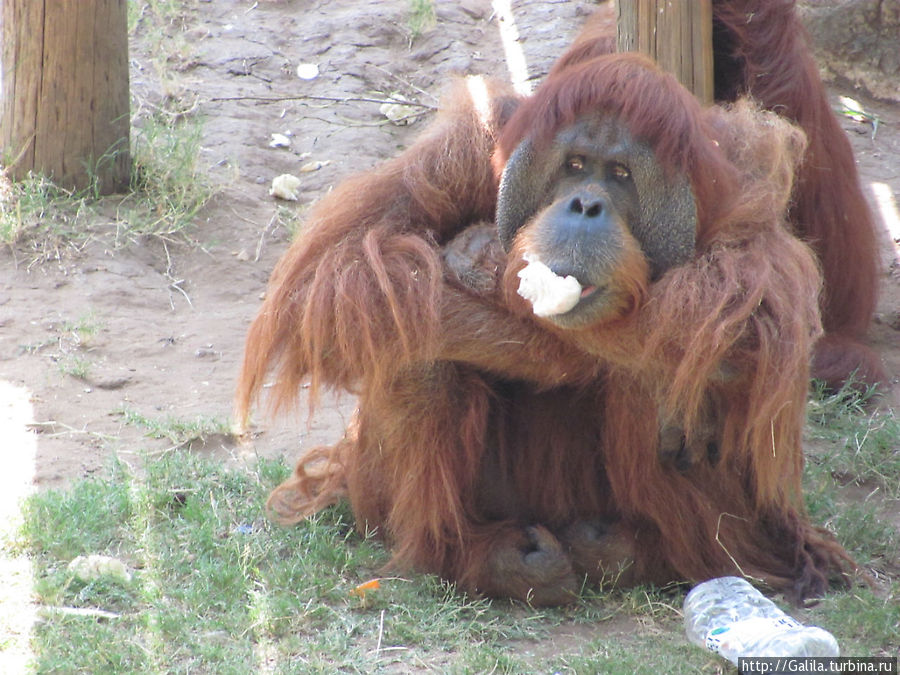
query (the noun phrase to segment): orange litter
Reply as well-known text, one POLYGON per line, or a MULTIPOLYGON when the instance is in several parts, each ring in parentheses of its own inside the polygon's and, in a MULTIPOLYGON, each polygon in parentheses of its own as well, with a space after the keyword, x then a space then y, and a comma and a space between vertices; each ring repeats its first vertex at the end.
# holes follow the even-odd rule
POLYGON ((380 579, 373 579, 360 584, 350 591, 349 594, 352 595, 357 596, 364 599, 368 592, 378 590, 380 587, 380 579))

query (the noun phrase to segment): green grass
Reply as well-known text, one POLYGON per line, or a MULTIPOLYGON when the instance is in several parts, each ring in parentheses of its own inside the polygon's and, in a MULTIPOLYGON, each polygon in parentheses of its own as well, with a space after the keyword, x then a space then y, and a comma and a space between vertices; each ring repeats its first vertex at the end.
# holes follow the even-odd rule
POLYGON ((303 223, 302 210, 293 206, 287 206, 280 204, 276 204, 276 221, 277 225, 285 229, 291 239, 295 239, 302 230, 303 223))
POLYGON ((808 615, 808 622, 823 625, 839 625, 839 632, 835 631, 836 635, 843 638, 841 654, 851 656, 897 656, 900 645, 900 583, 895 579, 886 591, 877 593, 867 588, 860 588, 852 592, 827 595, 808 615))
MULTIPOLYGON (((216 419, 151 418, 123 408, 122 418, 153 436, 168 438, 176 447, 133 470, 114 462, 102 476, 81 480, 68 489, 38 493, 27 500, 19 533, 3 545, 2 557, 28 556, 34 567, 33 594, 42 619, 34 626, 31 642, 37 672, 182 673, 394 673, 420 670, 447 673, 672 673, 723 672, 724 662, 689 644, 680 625, 684 588, 586 589, 575 607, 537 610, 516 603, 468 598, 433 575, 385 576, 380 570, 389 558, 379 542, 356 533, 348 506, 329 508, 295 527, 276 527, 264 517, 264 498, 290 471, 283 462, 264 460, 237 469, 185 449, 191 439, 227 430, 216 419), (130 582, 103 577, 81 581, 66 567, 73 558, 89 554, 111 555, 123 561, 134 574, 130 582), (359 584, 380 577, 380 587, 361 596, 353 592, 359 584)), ((885 488, 869 500, 847 497, 848 470, 859 467, 868 477, 855 477, 868 491, 899 478, 894 465, 880 461, 878 472, 868 475, 870 463, 851 462, 882 431, 864 400, 818 396, 810 408, 809 438, 832 444, 808 465, 806 480, 811 516, 831 528, 850 551, 878 575, 877 587, 833 592, 812 609, 784 608, 806 623, 820 625, 835 634, 846 656, 894 655, 900 644, 900 539, 885 510, 897 511, 885 488)), ((89 316, 65 325, 90 331, 89 316)))
POLYGON ((900 421, 894 411, 878 407, 874 391, 866 391, 861 394, 855 393, 849 388, 830 394, 818 387, 814 392, 808 408, 808 438, 815 446, 813 461, 820 463, 839 480, 871 485, 893 500, 900 497, 900 421))
POLYGON ((110 620, 46 612, 33 637, 38 672, 255 672, 263 660, 276 672, 377 672, 431 663, 448 672, 531 672, 536 663, 550 671, 570 663, 568 672, 584 672, 628 653, 633 664, 655 659, 660 668, 678 654, 686 673, 709 660, 702 652, 689 648, 679 636, 677 612, 666 607, 681 600, 669 597, 650 611, 634 606, 631 592, 589 599, 575 609, 538 611, 506 603, 464 598, 446 583, 426 574, 383 578, 379 589, 360 598, 350 593, 359 584, 377 575, 387 556, 381 546, 354 533, 347 507, 335 507, 292 529, 273 526, 262 516, 262 504, 269 489, 285 477, 289 470, 280 462, 262 462, 251 470, 232 470, 188 452, 174 452, 148 464, 140 479, 115 464, 107 477, 80 482, 70 490, 41 493, 28 501, 18 544, 35 562, 35 592, 40 606, 106 610, 119 616, 110 620), (629 637, 627 647, 619 645, 620 636, 605 636, 601 620, 594 642, 573 645, 535 660, 528 655, 570 622, 593 623, 599 614, 637 618, 655 630, 629 637), (74 557, 92 552, 119 557, 135 572, 130 585, 103 578, 85 584, 75 579, 66 566, 74 557), (671 635, 660 645, 656 630, 664 628, 671 635))
POLYGON ((835 393, 828 393, 820 388, 815 389, 808 408, 807 443, 808 447, 805 486, 808 507, 814 521, 826 524, 848 548, 856 552, 858 561, 879 570, 893 570, 895 575, 900 567, 900 537, 895 524, 886 514, 896 513, 900 504, 900 423, 894 411, 879 406, 873 391, 854 393, 850 387, 835 393))
POLYGON ((125 423, 142 429, 148 437, 158 439, 166 439, 176 447, 189 446, 195 441, 203 441, 212 435, 232 436, 231 424, 226 419, 218 417, 200 416, 190 419, 186 419, 169 415, 161 417, 153 417, 145 415, 130 407, 124 406, 116 411, 122 418, 125 423))
MULTIPOLYGON (((382 578, 380 587, 361 598, 351 592, 361 583, 378 576, 388 556, 377 542, 357 535, 347 506, 332 507, 294 528, 275 527, 262 515, 266 493, 287 476, 289 469, 281 462, 266 461, 237 470, 185 450, 174 450, 147 463, 138 475, 115 463, 104 476, 76 483, 70 490, 43 492, 29 499, 24 510, 24 525, 11 552, 26 552, 34 562, 36 602, 46 611, 31 640, 39 672, 379 673, 419 669, 450 673, 714 673, 722 662, 687 643, 680 623, 683 589, 635 589, 606 592, 586 591, 576 607, 538 611, 510 602, 470 599, 431 575, 382 578), (119 557, 134 573, 130 584, 102 577, 88 583, 76 580, 66 566, 74 557, 92 552, 119 557), (118 618, 74 616, 48 608, 107 610, 118 618)), ((895 580, 875 592, 864 588, 832 593, 817 607, 800 616, 833 632, 848 655, 876 655, 898 647, 900 585, 895 580)), ((891 528, 850 510, 845 519, 831 522, 842 539, 854 530, 874 528, 878 536, 844 540, 857 556, 885 561, 891 528)), ((198 432, 169 420, 152 420, 130 412, 128 421, 175 440, 198 432)), ((832 484, 831 503, 836 505, 840 487, 832 484)))
POLYGON ((880 572, 896 576, 900 570, 900 533, 897 528, 897 514, 900 509, 900 424, 894 411, 880 407, 873 391, 857 393, 849 387, 833 394, 816 387, 808 406, 807 443, 807 463, 804 485, 807 504, 812 520, 829 528, 860 563, 880 572))
POLYGON ((133 33, 137 28, 139 22, 143 20, 155 28, 161 28, 170 27, 180 21, 185 11, 185 0, 129 0, 128 7, 128 27, 129 33, 133 33))
POLYGON ((9 245, 23 244, 34 253, 36 260, 59 259, 67 249, 79 249, 89 238, 89 225, 95 216, 94 203, 88 196, 93 190, 89 189, 78 192, 64 190, 42 175, 31 174, 19 181, 12 181, 0 172, 0 243, 9 245))
POLYGON ((152 64, 160 91, 159 100, 151 102, 136 95, 133 103, 132 138, 133 163, 131 184, 135 216, 129 218, 132 230, 136 235, 155 234, 168 235, 182 231, 211 196, 214 191, 197 165, 202 134, 202 121, 194 115, 196 107, 196 95, 185 87, 181 73, 191 63, 196 42, 188 39, 185 34, 194 21, 195 7, 183 0, 133 0, 129 4, 129 35, 140 33, 140 42, 152 46, 145 56, 152 64))
POLYGON ((127 235, 157 235, 168 236, 184 232, 190 226, 200 210, 213 195, 214 189, 198 165, 202 133, 202 121, 192 117, 186 117, 173 121, 160 112, 143 120, 140 126, 134 129, 131 193, 119 206, 119 213, 127 235))
POLYGON ((90 360, 78 354, 64 354, 57 363, 60 373, 67 376, 83 380, 87 380, 90 376, 92 365, 90 360))
POLYGON ((97 318, 93 311, 88 311, 83 313, 76 320, 65 320, 62 325, 61 329, 63 333, 69 334, 82 346, 89 344, 90 340, 96 336, 103 327, 103 323, 97 318))
POLYGON ((186 34, 194 20, 196 9, 193 5, 185 0, 130 0, 128 6, 128 33, 132 39, 139 37, 141 43, 150 46, 145 56, 149 61, 163 94, 163 98, 167 105, 181 105, 189 96, 180 73, 193 58, 196 42, 189 39, 186 34))
POLYGON ((88 379, 93 364, 86 354, 90 351, 92 341, 103 327, 102 322, 97 319, 93 312, 89 311, 79 316, 76 320, 66 320, 58 327, 59 337, 54 341, 58 349, 52 357, 56 362, 59 370, 62 374, 84 380, 88 379))
POLYGON ((51 325, 50 330, 55 334, 38 342, 20 346, 24 352, 31 353, 47 352, 51 361, 55 362, 60 373, 82 379, 88 379, 92 363, 87 355, 92 348, 94 339, 105 326, 89 309, 74 320, 65 319, 51 325))
POLYGON ((41 554, 49 562, 48 571, 54 571, 60 562, 67 562, 79 555, 102 551, 112 551, 119 546, 131 547, 134 543, 128 537, 127 524, 132 516, 132 498, 127 476, 121 466, 115 465, 104 478, 81 480, 68 491, 40 495, 26 502, 24 510, 23 541, 27 541, 30 549, 41 554))
POLYGON ((436 17, 434 0, 408 0, 408 12, 407 25, 410 35, 410 41, 411 43, 417 39, 425 32, 434 26, 436 22, 436 17))

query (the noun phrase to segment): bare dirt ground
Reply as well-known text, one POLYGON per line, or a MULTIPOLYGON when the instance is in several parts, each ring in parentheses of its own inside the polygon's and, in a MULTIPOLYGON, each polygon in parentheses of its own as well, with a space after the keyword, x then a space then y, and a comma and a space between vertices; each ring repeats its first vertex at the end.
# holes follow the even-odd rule
MULTIPOLYGON (((127 421, 122 409, 156 420, 230 419, 231 399, 247 326, 258 308, 269 273, 291 238, 284 225, 343 177, 397 153, 426 125, 427 115, 410 126, 387 124, 376 101, 395 91, 421 103, 434 104, 453 73, 509 77, 490 0, 437 3, 437 26, 410 43, 406 0, 363 2, 356 0, 208 0, 194 3, 182 23, 170 27, 187 38, 187 50, 168 64, 174 78, 163 87, 150 64, 157 46, 148 42, 139 24, 131 46, 132 80, 136 111, 163 105, 166 96, 180 98, 203 123, 202 166, 221 187, 184 242, 147 238, 116 248, 99 236, 80 251, 32 265, 26 248, 0 251, 0 379, 30 391, 38 437, 34 483, 41 488, 59 486, 102 469, 112 454, 137 467, 141 452, 164 452, 173 442, 145 437, 146 429, 127 421), (267 194, 272 177, 289 171, 302 177, 299 202, 278 202, 267 194), (75 349, 87 362, 84 378, 65 374, 59 364, 75 349), (74 344, 70 326, 88 318, 99 329, 81 344, 74 344), (310 81, 298 78, 296 68, 303 63, 317 63, 320 74, 310 81), (269 148, 272 132, 290 135, 290 148, 269 148), (318 171, 298 173, 311 160, 324 163, 318 171)), ((284 455, 290 463, 306 446, 337 441, 354 403, 348 396, 324 406, 308 426, 303 411, 294 420, 259 420, 252 440, 237 444, 226 434, 210 434, 193 449, 238 461, 284 455)), ((879 215, 872 183, 895 200, 900 193, 900 104, 872 100, 849 87, 832 86, 831 94, 853 96, 882 121, 874 138, 872 126, 846 119, 843 123, 857 151, 864 187, 879 215)), ((539 81, 595 3, 578 1, 514 2, 515 18, 531 77, 539 81)), ((883 235, 883 296, 871 335, 896 383, 900 370, 900 264, 897 242, 883 235)), ((899 410, 899 386, 888 397, 899 410)))

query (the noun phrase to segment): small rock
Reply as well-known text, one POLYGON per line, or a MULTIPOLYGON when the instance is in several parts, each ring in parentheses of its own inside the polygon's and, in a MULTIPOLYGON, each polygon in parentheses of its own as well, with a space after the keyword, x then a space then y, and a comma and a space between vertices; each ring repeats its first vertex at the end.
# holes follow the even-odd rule
POLYGON ((408 100, 400 94, 395 92, 390 95, 391 100, 398 102, 384 103, 379 108, 379 112, 396 125, 406 125, 415 120, 415 114, 421 111, 417 107, 403 104, 402 101, 408 100))
POLYGON ((91 383, 99 389, 108 390, 118 390, 129 384, 133 379, 129 376, 109 376, 98 379, 93 379, 91 383))

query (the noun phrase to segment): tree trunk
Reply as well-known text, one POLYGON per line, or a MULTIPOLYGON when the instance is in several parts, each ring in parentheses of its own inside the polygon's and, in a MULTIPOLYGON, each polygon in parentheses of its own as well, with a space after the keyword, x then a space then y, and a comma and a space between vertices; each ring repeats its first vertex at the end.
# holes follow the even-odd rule
POLYGON ((711 103, 713 99, 712 9, 711 0, 617 0, 617 51, 638 51, 653 57, 662 68, 675 75, 681 83, 705 103, 711 103))
POLYGON ((61 187, 79 189, 96 186, 101 195, 120 191, 128 186, 130 171, 129 130, 129 86, 127 32, 127 0, 0 0, 0 32, 2 36, 2 60, 0 64, 0 161, 16 179, 32 171, 45 174, 61 187))

